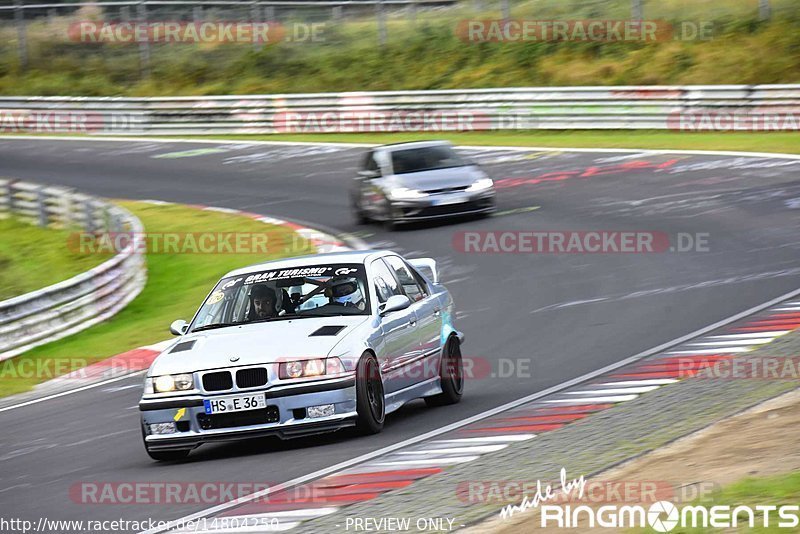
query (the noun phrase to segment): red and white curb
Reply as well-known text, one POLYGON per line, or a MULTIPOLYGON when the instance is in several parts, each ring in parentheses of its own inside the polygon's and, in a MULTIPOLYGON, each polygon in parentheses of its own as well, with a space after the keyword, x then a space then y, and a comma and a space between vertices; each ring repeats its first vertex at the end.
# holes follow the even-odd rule
POLYGON ((467 463, 577 421, 698 373, 718 361, 734 358, 763 346, 790 332, 800 329, 800 300, 783 302, 719 328, 708 330, 708 334, 691 339, 558 392, 501 412, 409 446, 400 448, 307 482, 263 491, 188 517, 183 520, 202 518, 219 520, 195 524, 194 532, 256 532, 258 527, 236 528, 232 525, 270 525, 271 530, 289 530, 318 517, 335 513, 352 504, 372 500, 387 492, 408 487, 417 480, 440 473, 449 466, 467 463), (217 524, 220 528, 207 528, 217 524))
MULTIPOLYGON (((266 224, 285 227, 293 231, 309 242, 320 253, 326 253, 368 248, 365 244, 350 237, 353 246, 349 245, 342 240, 332 235, 311 227, 278 218, 236 209, 192 204, 181 204, 185 206, 202 210, 245 216, 266 224)), ((142 202, 160 205, 170 205, 171 203, 155 200, 146 200, 142 202)))

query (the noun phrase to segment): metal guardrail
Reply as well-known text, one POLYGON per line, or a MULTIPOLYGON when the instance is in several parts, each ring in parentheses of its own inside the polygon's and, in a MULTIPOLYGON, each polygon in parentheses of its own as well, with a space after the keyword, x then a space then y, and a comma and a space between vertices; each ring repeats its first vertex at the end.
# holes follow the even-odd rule
POLYGON ((84 273, 45 288, 0 302, 0 362, 37 346, 83 330, 114 315, 132 300, 143 289, 146 279, 144 255, 138 252, 143 229, 139 220, 127 211, 104 201, 61 187, 47 186, 18 181, 0 180, 0 217, 11 216, 40 226, 73 227, 88 232, 131 232, 132 239, 128 245, 112 258, 84 273))
POLYGON ((51 132, 110 134, 250 134, 338 132, 508 130, 522 129, 671 129, 685 115, 695 113, 800 114, 800 85, 721 85, 717 86, 650 86, 572 87, 372 92, 230 96, 134 98, 120 97, 0 97, 0 133, 51 132))

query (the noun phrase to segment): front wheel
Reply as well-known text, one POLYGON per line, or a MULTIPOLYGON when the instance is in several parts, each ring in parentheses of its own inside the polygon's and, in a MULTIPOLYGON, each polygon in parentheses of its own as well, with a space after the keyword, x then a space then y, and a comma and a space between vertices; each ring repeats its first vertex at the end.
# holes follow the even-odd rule
POLYGON ((386 230, 391 232, 397 230, 398 224, 395 218, 395 211, 392 206, 391 202, 387 199, 385 212, 384 215, 383 225, 386 230))
POLYGON ((440 406, 454 404, 458 403, 463 395, 464 381, 463 363, 460 348, 460 344, 457 337, 451 336, 448 340, 444 348, 440 365, 440 377, 442 393, 429 397, 425 397, 425 401, 428 406, 440 406))
POLYGON ((357 225, 365 225, 371 222, 370 219, 363 210, 361 206, 359 201, 354 197, 351 202, 353 214, 357 225))
POLYGON ((358 431, 364 435, 377 434, 383 429, 385 416, 385 401, 383 385, 377 360, 371 353, 365 353, 359 361, 356 374, 356 395, 357 417, 356 426, 358 431))

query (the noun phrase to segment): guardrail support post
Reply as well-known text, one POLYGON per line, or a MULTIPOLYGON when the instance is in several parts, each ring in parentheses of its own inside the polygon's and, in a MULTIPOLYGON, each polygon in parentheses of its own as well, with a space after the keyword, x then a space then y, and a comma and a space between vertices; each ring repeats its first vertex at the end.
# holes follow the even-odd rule
POLYGON ((416 0, 412 0, 410 4, 408 5, 408 9, 409 19, 412 26, 416 26, 417 10, 416 0))
POLYGON ((37 189, 37 199, 38 221, 38 226, 43 227, 48 227, 48 217, 47 210, 46 195, 43 187, 40 185, 37 189))
POLYGON ((509 0, 502 0, 501 5, 502 15, 502 19, 506 21, 510 20, 511 17, 510 10, 509 0))
MULTIPOLYGON (((140 69, 142 78, 148 78, 150 75, 150 51, 149 42, 146 38, 139 43, 140 69)), ((138 20, 143 23, 147 21, 147 7, 144 1, 141 1, 137 7, 138 20)))
POLYGON ((16 8, 14 11, 15 17, 14 15, 17 37, 17 43, 19 62, 20 66, 23 70, 27 68, 28 64, 28 53, 26 35, 26 26, 23 5, 23 0, 16 0, 15 4, 16 8))
POLYGON ((3 207, 3 209, 0 209, 0 218, 3 218, 7 216, 11 217, 12 207, 12 180, 0 180, 0 184, 2 184, 2 194, 0 194, 0 203, 3 207))
POLYGON ((632 0, 631 7, 631 20, 643 20, 644 17, 643 12, 642 0, 632 0))
POLYGON ((378 38, 380 46, 385 46, 387 41, 386 28, 385 12, 384 11, 383 0, 378 0, 376 4, 376 13, 378 28, 378 38))
POLYGON ((342 6, 340 5, 335 5, 337 6, 333 6, 332 11, 332 15, 331 15, 333 20, 338 21, 342 19, 342 6))
POLYGON ((769 0, 759 0, 759 20, 769 20, 771 17, 771 8, 769 0))
POLYGON ((94 220, 94 208, 92 199, 87 199, 84 205, 85 216, 85 220, 84 231, 87 233, 93 233, 95 229, 94 220))

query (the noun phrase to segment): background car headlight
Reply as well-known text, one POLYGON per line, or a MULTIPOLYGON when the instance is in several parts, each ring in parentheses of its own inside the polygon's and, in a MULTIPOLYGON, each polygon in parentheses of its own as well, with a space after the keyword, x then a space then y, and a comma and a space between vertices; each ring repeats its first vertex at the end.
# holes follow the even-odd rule
POLYGON ((417 190, 400 187, 392 189, 389 193, 390 198, 397 200, 411 200, 415 199, 424 198, 428 196, 427 194, 421 191, 417 190))
POLYGON ((159 393, 177 391, 185 391, 193 388, 193 379, 191 374, 180 374, 178 375, 164 375, 153 378, 153 388, 155 393, 159 393))
POLYGON ((312 359, 300 361, 283 362, 279 364, 279 377, 282 379, 288 379, 304 377, 311 377, 327 375, 335 375, 344 372, 344 367, 339 358, 332 357, 325 359, 312 359))
POLYGON ((492 178, 481 178, 468 187, 467 190, 469 192, 473 192, 486 190, 492 188, 494 184, 492 178))

